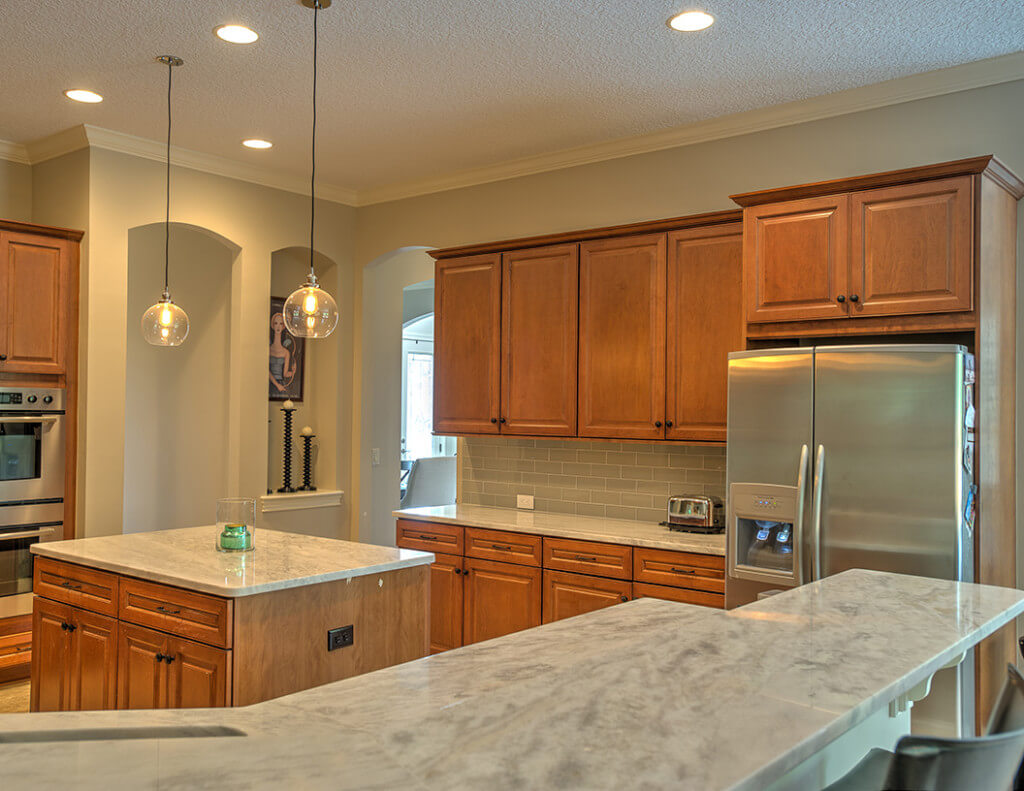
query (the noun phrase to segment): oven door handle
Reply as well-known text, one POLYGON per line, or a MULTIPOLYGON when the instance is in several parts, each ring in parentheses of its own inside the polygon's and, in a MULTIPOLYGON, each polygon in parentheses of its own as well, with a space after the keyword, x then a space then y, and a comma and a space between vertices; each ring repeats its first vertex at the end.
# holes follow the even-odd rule
POLYGON ((38 528, 40 529, 7 533, 0 533, 0 542, 17 539, 24 538, 42 537, 53 533, 55 528, 38 528))
POLYGON ((0 415, 0 423, 24 423, 47 422, 55 422, 62 416, 56 415, 44 415, 34 416, 12 415, 0 415))

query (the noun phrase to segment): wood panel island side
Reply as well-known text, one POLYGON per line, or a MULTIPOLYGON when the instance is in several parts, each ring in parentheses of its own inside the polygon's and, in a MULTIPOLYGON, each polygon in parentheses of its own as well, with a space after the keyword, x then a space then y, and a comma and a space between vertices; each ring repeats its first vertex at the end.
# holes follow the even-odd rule
POLYGON ((433 554, 267 530, 260 531, 255 552, 223 553, 215 550, 217 527, 209 526, 35 544, 31 710, 38 711, 212 707, 247 705, 419 658, 429 653, 429 567, 433 554))

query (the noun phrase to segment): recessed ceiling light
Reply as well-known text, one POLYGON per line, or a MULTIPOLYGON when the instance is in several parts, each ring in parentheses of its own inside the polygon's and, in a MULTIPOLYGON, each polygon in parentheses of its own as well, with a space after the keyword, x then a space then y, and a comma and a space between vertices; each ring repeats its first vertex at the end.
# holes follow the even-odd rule
POLYGON ((675 30, 679 31, 690 32, 700 31, 709 27, 715 22, 714 17, 702 11, 696 10, 681 13, 668 20, 668 25, 675 30))
POLYGON ((272 142, 262 139, 247 139, 242 141, 243 145, 249 148, 256 149, 268 149, 272 147, 272 142))
POLYGON ((231 43, 242 44, 247 44, 255 42, 259 37, 257 33, 249 28, 241 25, 229 24, 220 26, 215 29, 215 34, 223 40, 231 43))
POLYGON ((98 103, 103 101, 103 97, 96 93, 88 90, 80 89, 71 89, 64 92, 68 98, 78 102, 87 103, 98 103))

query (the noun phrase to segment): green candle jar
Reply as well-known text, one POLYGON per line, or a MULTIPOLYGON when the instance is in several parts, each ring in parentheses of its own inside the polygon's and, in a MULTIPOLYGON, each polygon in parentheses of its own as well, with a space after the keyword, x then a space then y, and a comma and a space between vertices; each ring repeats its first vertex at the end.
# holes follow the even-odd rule
POLYGON ((254 528, 255 518, 255 500, 251 498, 225 498, 217 501, 217 526, 219 530, 216 541, 216 549, 225 552, 248 552, 255 548, 254 528))

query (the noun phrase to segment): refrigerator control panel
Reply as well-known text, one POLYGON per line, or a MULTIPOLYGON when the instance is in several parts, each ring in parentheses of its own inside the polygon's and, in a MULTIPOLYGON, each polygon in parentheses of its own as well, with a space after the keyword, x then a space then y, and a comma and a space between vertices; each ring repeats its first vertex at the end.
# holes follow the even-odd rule
POLYGON ((727 541, 730 576, 756 581, 784 584, 797 584, 800 559, 800 521, 797 487, 750 483, 735 483, 730 486, 728 536, 727 541))

